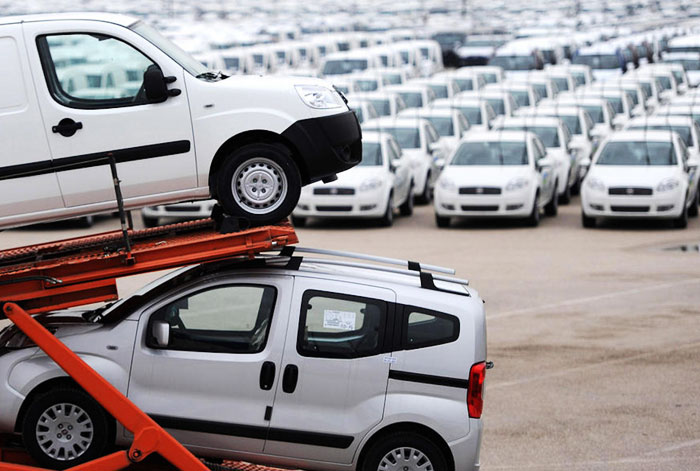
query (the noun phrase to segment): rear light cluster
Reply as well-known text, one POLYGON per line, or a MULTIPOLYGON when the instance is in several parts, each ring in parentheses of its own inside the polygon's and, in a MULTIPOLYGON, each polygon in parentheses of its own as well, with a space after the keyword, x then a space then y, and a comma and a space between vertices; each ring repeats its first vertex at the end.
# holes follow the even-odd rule
POLYGON ((480 362, 473 365, 470 370, 469 376, 467 398, 468 411, 470 418, 481 418, 483 407, 483 390, 486 368, 487 370, 486 362, 480 362))

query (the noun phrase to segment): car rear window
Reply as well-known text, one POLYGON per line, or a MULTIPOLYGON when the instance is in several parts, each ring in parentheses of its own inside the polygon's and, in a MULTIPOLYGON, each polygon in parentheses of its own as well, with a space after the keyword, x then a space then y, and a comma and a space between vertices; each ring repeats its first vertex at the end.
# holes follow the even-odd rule
POLYGON ((406 349, 412 349, 438 345, 448 343, 456 340, 459 336, 459 321, 457 317, 450 315, 422 309, 418 308, 408 307, 405 309, 404 340, 406 349))

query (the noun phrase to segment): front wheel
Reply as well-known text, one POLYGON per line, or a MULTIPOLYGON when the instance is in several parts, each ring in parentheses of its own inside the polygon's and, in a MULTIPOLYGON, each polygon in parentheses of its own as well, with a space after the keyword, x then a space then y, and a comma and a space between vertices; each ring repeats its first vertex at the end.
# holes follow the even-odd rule
POLYGON ((564 205, 566 205, 570 203, 571 199, 571 187, 569 186, 569 182, 568 177, 565 183, 565 189, 564 193, 560 194, 558 198, 558 203, 564 205))
POLYGON ((396 433, 378 440, 368 451, 359 471, 447 471, 448 467, 447 460, 440 448, 430 440, 418 434, 417 433, 396 433))
POLYGON ((596 224, 596 218, 588 216, 582 211, 581 215, 582 225, 585 228, 595 228, 596 224))
POLYGON ((428 172, 423 190, 420 194, 415 196, 417 204, 426 205, 431 202, 431 194, 429 182, 430 182, 431 176, 430 172, 428 172))
POLYGON ((546 204, 545 209, 545 214, 548 216, 552 217, 557 215, 558 213, 558 198, 555 190, 552 194, 550 201, 546 204))
POLYGON ((407 197, 403 204, 399 208, 401 216, 412 216, 414 209, 414 203, 412 194, 413 190, 413 183, 411 183, 408 192, 407 197))
POLYGON ((673 227, 677 229, 683 229, 687 228, 688 222, 688 216, 689 212, 687 207, 684 206, 681 213, 679 217, 673 220, 673 227))
POLYGON ((111 443, 110 422, 108 415, 97 402, 82 390, 67 388, 51 390, 39 396, 32 402, 27 410, 22 426, 23 442, 30 455, 43 466, 52 469, 66 469, 96 458, 103 455, 111 443))
POLYGON ((697 217, 699 213, 700 194, 700 190, 698 191, 697 191, 695 196, 688 210, 688 216, 693 217, 697 217))
POLYGON ((253 226, 257 226, 276 223, 289 216, 298 202, 301 189, 301 179, 299 171, 288 148, 279 143, 255 143, 246 145, 232 152, 225 161, 215 178, 216 188, 213 192, 226 213, 230 215, 247 219, 253 226))
POLYGON ((536 193, 533 203, 533 207, 531 212, 529 216, 525 220, 526 225, 532 227, 536 227, 539 225, 540 219, 539 197, 539 193, 536 193))
POLYGON ((379 225, 385 227, 389 227, 393 225, 394 213, 393 215, 394 209, 394 204, 393 195, 390 195, 388 199, 387 204, 386 210, 383 216, 379 220, 379 225))

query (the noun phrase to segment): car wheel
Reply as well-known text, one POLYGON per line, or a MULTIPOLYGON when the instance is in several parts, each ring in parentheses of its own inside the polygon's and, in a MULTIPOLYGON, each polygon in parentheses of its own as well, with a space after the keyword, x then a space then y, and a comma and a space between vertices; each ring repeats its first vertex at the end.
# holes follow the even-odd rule
POLYGON ((298 227, 302 227, 306 226, 307 221, 307 217, 301 217, 291 216, 291 221, 293 226, 298 227))
POLYGON ((557 191, 554 191, 550 200, 546 205, 545 208, 545 214, 548 216, 553 217, 557 215, 558 213, 558 198, 556 192, 557 191))
POLYGON ((25 447, 31 456, 44 467, 55 469, 69 468, 104 455, 113 440, 110 431, 110 419, 106 412, 96 401, 82 390, 70 388, 62 388, 49 391, 37 397, 28 408, 22 426, 22 436, 25 447))
POLYGON ((394 217, 393 210, 394 212, 393 203, 393 196, 394 195, 390 194, 387 204, 386 210, 383 216, 380 218, 379 223, 381 226, 388 227, 392 226, 394 217))
POLYGON ((574 195, 579 195, 580 193, 581 178, 577 178, 577 179, 573 186, 572 184, 571 190, 571 194, 574 195))
POLYGON ((86 228, 91 228, 94 224, 94 216, 92 215, 87 215, 89 216, 85 216, 78 219, 78 223, 79 227, 86 228))
POLYGON ((158 226, 159 220, 159 218, 147 217, 142 214, 142 221, 145 227, 150 228, 158 226))
POLYGON ((693 217, 697 217, 699 213, 700 194, 700 190, 696 192, 696 195, 692 202, 690 207, 688 209, 688 216, 693 217))
POLYGON ((581 216, 582 226, 585 228, 595 228, 596 226, 596 218, 588 216, 582 210, 581 216))
POLYGON ((447 471, 448 467, 447 460, 440 448, 430 440, 418 434, 412 433, 394 433, 380 439, 369 448, 359 471, 447 471))
POLYGON ((564 205, 566 205, 570 203, 571 199, 571 189, 569 185, 569 181, 567 177, 567 180, 565 184, 565 192, 558 197, 558 203, 564 205))
POLYGON ((435 218, 437 227, 442 228, 446 228, 450 226, 451 218, 449 217, 440 216, 436 213, 435 218))
POLYGON ((416 203, 424 205, 429 204, 431 200, 431 192, 429 187, 429 183, 431 176, 430 171, 426 178, 425 184, 423 190, 420 194, 416 196, 416 203))
POLYGON ((289 216, 298 202, 301 189, 301 179, 299 171, 288 148, 279 143, 258 143, 246 145, 232 152, 225 161, 216 176, 216 191, 212 191, 227 214, 249 220, 252 226, 257 226, 276 223, 289 216))
POLYGON ((414 208, 414 203, 412 194, 413 188, 413 183, 411 182, 406 200, 400 207, 400 214, 403 216, 412 216, 414 208))
POLYGON ((540 220, 539 197, 539 192, 537 192, 534 199, 533 203, 533 207, 531 213, 526 219, 526 225, 533 227, 538 227, 540 220))
POLYGON ((677 218, 673 220, 673 227, 677 229, 683 229, 687 228, 688 222, 688 217, 689 213, 688 208, 684 206, 680 216, 677 218))

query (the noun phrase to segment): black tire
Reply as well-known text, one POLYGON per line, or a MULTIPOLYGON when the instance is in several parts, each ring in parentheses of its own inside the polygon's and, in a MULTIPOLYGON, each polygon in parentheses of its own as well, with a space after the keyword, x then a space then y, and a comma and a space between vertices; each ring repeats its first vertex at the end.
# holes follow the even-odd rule
POLYGON ((253 143, 242 146, 231 153, 226 159, 212 181, 212 192, 227 214, 249 220, 252 227, 276 223, 289 216, 298 202, 302 184, 299 170, 294 161, 290 150, 284 145, 277 143, 253 143), (253 200, 254 194, 262 195, 260 200, 253 200), (242 184, 243 180, 251 184, 247 188, 242 184), (234 192, 234 177, 237 180, 234 192))
MULTIPOLYGON (((532 227, 538 227, 540 220, 539 197, 539 192, 537 192, 534 199, 533 206, 532 210, 530 214, 525 220, 526 225, 532 227)), ((556 195, 556 189, 555 192, 556 195)))
POLYGON ((688 217, 689 213, 688 208, 684 206, 680 216, 677 218, 673 220, 673 227, 677 229, 683 229, 687 228, 688 222, 688 217))
POLYGON ((548 216, 553 217, 557 215, 558 213, 558 198, 556 192, 557 191, 554 191, 550 200, 546 205, 544 209, 545 209, 545 214, 548 216))
POLYGON ((291 219, 292 225, 295 227, 305 227, 307 223, 307 218, 305 217, 301 217, 293 216, 292 214, 291 219))
POLYGON ((98 403, 82 390, 65 387, 52 390, 37 396, 29 406, 22 424, 22 435, 25 448, 29 453, 41 466, 52 469, 62 469, 69 468, 104 455, 113 444, 112 421, 107 413, 98 403), (56 413, 59 409, 65 413, 68 412, 63 423, 59 422, 52 427, 40 426, 46 418, 57 417, 56 413), (57 435, 61 435, 61 446, 57 447, 57 435), (74 433, 80 424, 83 432, 74 433), (77 456, 70 458, 71 452, 77 456), (89 419, 91 427, 86 426, 89 419), (38 443, 43 435, 44 441, 38 443), (52 434, 55 440, 49 440, 52 434))
POLYGON ((688 209, 688 216, 691 217, 697 217, 699 213, 700 195, 700 190, 696 192, 696 195, 688 209))
POLYGON ((423 190, 420 194, 415 196, 415 201, 417 204, 426 205, 430 203, 432 194, 429 187, 429 183, 432 173, 428 172, 423 190))
POLYGON ((571 187, 569 186, 569 182, 568 177, 565 183, 565 192, 558 197, 558 203, 561 205, 567 205, 570 203, 571 199, 571 187))
POLYGON ((399 207, 400 213, 403 216, 411 216, 413 213, 414 207, 413 194, 412 196, 413 186, 412 181, 409 186, 409 190, 408 195, 405 202, 399 207))
POLYGON ((159 218, 155 218, 144 216, 142 213, 142 220, 143 224, 146 228, 150 228, 158 226, 159 222, 159 218))
POLYGON ((381 438, 370 445, 358 471, 378 471, 382 462, 386 459, 391 466, 405 458, 408 469, 414 469, 408 462, 409 457, 415 457, 417 452, 423 456, 417 464, 418 467, 423 467, 425 463, 424 459, 430 462, 433 471, 448 471, 448 459, 438 445, 421 435, 409 432, 398 432, 381 438))
POLYGON ((580 194, 581 184, 581 179, 579 178, 578 177, 576 181, 573 186, 572 184, 571 190, 571 194, 574 195, 578 195, 580 194))
POLYGON ((387 207, 385 212, 383 216, 379 220, 379 225, 385 227, 389 227, 393 225, 394 218, 393 203, 393 194, 390 194, 387 203, 387 207))
POLYGON ((595 228, 596 226, 596 218, 588 216, 582 210, 581 215, 582 226, 585 228, 595 228))
POLYGON ((82 228, 91 228, 94 224, 94 216, 92 215, 87 215, 89 216, 85 216, 78 219, 78 226, 82 228))
POLYGON ((442 228, 446 228, 450 226, 451 218, 449 217, 440 216, 436 213, 435 218, 435 219, 437 227, 442 228))

